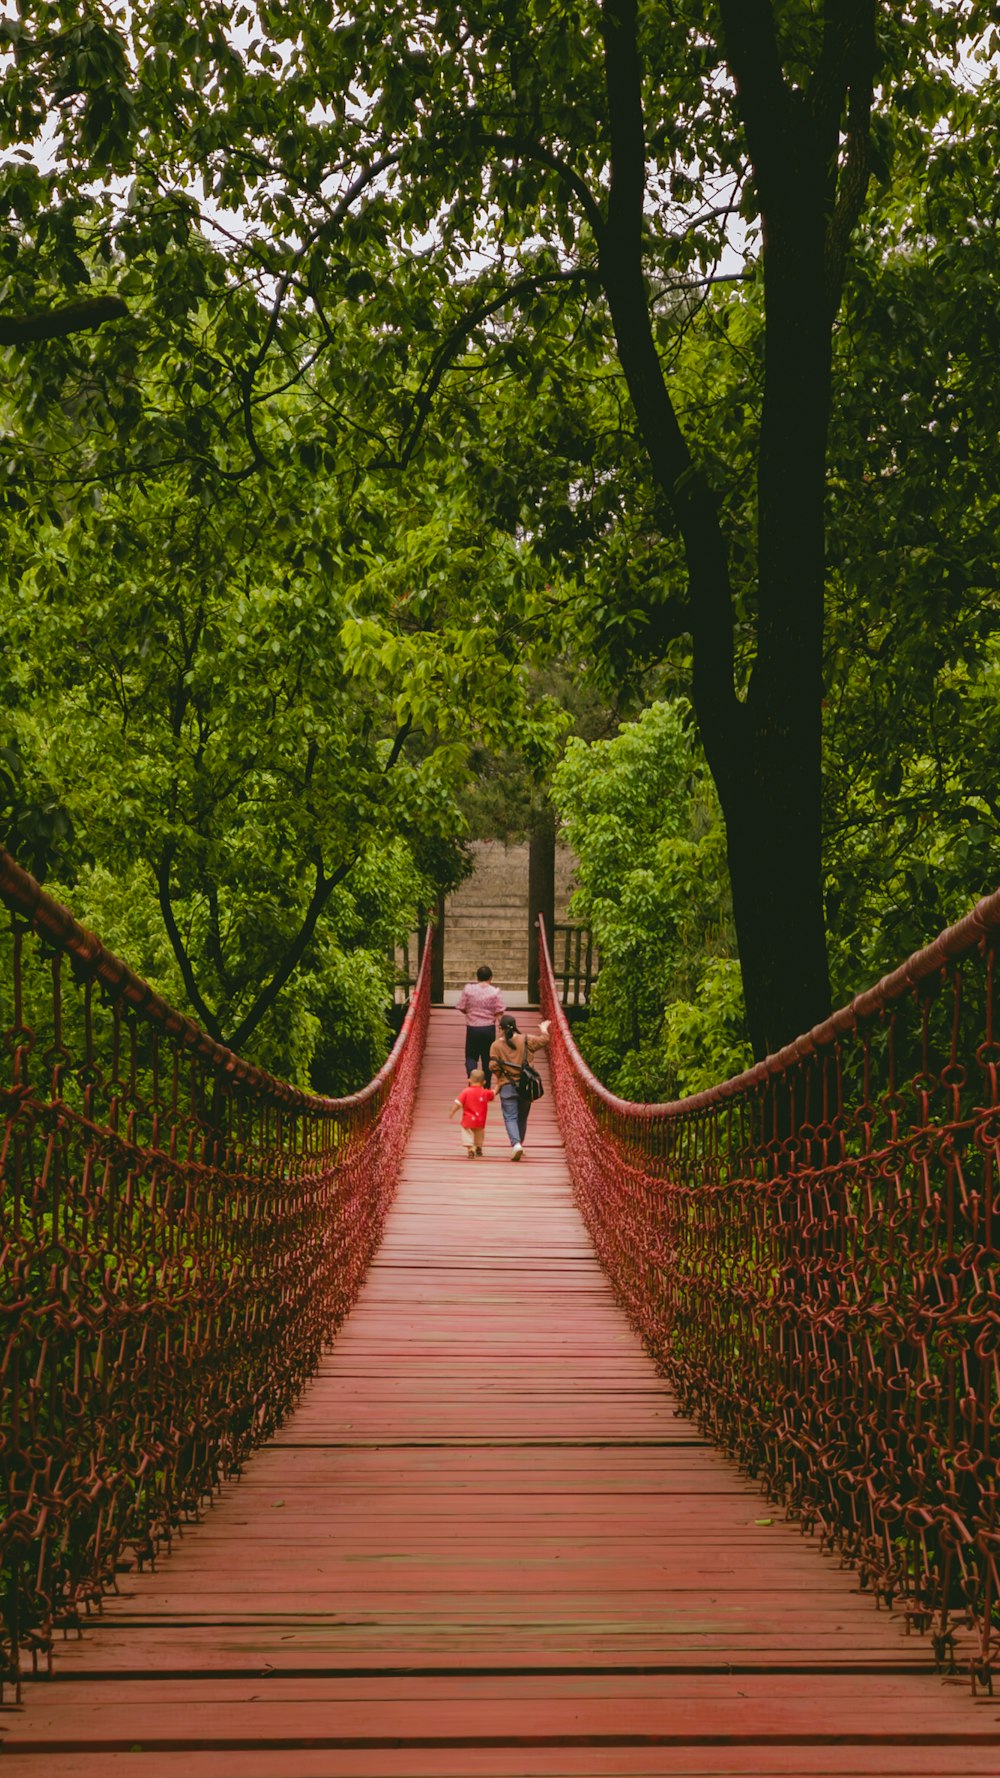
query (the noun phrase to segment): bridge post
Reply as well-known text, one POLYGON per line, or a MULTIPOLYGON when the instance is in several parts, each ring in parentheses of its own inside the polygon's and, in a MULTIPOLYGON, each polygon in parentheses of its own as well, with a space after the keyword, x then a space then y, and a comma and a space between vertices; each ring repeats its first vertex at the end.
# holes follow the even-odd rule
POLYGON ((440 891, 437 897, 434 921, 434 932, 431 968, 430 999, 434 1004, 442 1004, 444 1000, 445 969, 444 964, 445 920, 445 897, 440 891))
POLYGON ((550 943, 552 943, 555 911, 555 854, 556 828, 555 811, 546 800, 534 813, 529 834, 528 888, 528 999, 531 1004, 538 1004, 540 991, 537 922, 543 915, 550 943))

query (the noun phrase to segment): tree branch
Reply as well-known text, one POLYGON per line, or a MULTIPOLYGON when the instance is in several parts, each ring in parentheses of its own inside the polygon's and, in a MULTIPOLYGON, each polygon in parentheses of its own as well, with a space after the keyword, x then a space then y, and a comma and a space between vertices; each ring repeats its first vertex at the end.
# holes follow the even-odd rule
POLYGON ((530 159, 553 170, 577 199, 595 236, 599 240, 604 230, 604 219, 599 205, 583 178, 561 157, 541 144, 527 138, 512 137, 501 133, 483 132, 477 138, 483 145, 510 152, 512 158, 530 159))
POLYGON ((611 168, 607 221, 600 251, 600 267, 624 375, 656 483, 676 519, 685 548, 694 643, 694 694, 705 741, 716 777, 730 773, 742 757, 741 744, 745 713, 736 696, 733 612, 727 552, 715 503, 703 473, 694 463, 665 383, 653 335, 643 266, 645 162, 641 67, 637 39, 637 0, 603 0, 603 25, 611 168))
POLYGON ((839 126, 844 93, 849 83, 864 11, 871 9, 869 0, 824 0, 822 40, 814 71, 808 85, 807 96, 809 109, 816 123, 827 138, 836 133, 839 126))
POLYGON ((124 299, 111 295, 104 295, 62 305, 54 309, 24 317, 0 315, 0 346, 22 347, 31 343, 65 337, 76 332, 96 329, 106 321, 124 318, 129 312, 124 299))
MULTIPOLYGON (((319 239, 343 220, 353 203, 381 173, 399 160, 399 153, 393 152, 376 158, 359 172, 338 200, 321 227, 311 229, 278 280, 261 344, 252 358, 247 361, 239 375, 240 401, 244 432, 252 460, 237 471, 218 470, 221 476, 232 483, 241 482, 260 469, 271 466, 256 434, 253 409, 257 402, 254 392, 255 382, 273 343, 288 290, 295 284, 297 269, 319 239)), ((304 366, 292 381, 305 374, 304 366)))
POLYGON ((827 225, 826 264, 829 299, 833 313, 839 305, 848 244, 865 202, 871 177, 870 124, 877 57, 876 16, 875 0, 855 0, 849 7, 844 0, 830 0, 829 13, 844 16, 842 24, 842 79, 832 134, 836 145, 845 82, 848 96, 845 150, 837 181, 835 207, 827 225))
POLYGON ((176 922, 170 890, 170 873, 175 849, 172 843, 168 842, 155 869, 159 903, 166 931, 179 966, 190 1003, 210 1036, 221 1042, 221 1029, 217 1019, 205 1001, 199 990, 192 963, 176 922))
POLYGON ((700 278, 691 279, 681 278, 665 282, 653 291, 653 302, 658 302, 673 294, 694 291, 710 290, 717 285, 752 282, 755 273, 749 268, 738 272, 724 273, 714 271, 700 278))
MULTIPOLYGON (((273 974, 258 994, 240 1023, 227 1039, 228 1046, 238 1052, 277 1000, 279 994, 300 964, 313 937, 320 917, 333 891, 347 876, 357 861, 361 849, 359 845, 347 860, 328 877, 324 874, 321 858, 316 861, 313 893, 299 930, 273 974)), ((412 719, 408 718, 397 731, 382 774, 389 772, 398 761, 412 728, 412 719)))
POLYGON ((391 771, 398 761, 407 740, 412 730, 412 717, 407 717, 404 723, 399 727, 383 770, 383 776, 391 771))
POLYGON ((380 174, 398 163, 401 157, 400 151, 389 151, 364 166, 347 188, 337 200, 329 213, 323 230, 317 230, 317 235, 343 220, 354 201, 380 174))
POLYGON ((237 1053, 277 1000, 279 994, 299 965, 313 936, 320 917, 333 891, 345 878, 357 860, 356 852, 329 877, 325 877, 320 860, 316 863, 313 893, 298 932, 272 975, 259 992, 237 1027, 226 1039, 227 1045, 237 1053))
POLYGON ((592 280, 595 275, 588 267, 576 267, 563 270, 527 275, 507 286, 501 293, 474 306, 451 329, 435 353, 430 366, 413 397, 413 418, 410 429, 397 456, 396 467, 405 468, 411 460, 431 409, 434 397, 449 365, 472 331, 484 321, 510 304, 553 286, 567 286, 592 280))
POLYGON ((233 985, 232 978, 226 964, 222 943, 217 884, 213 882, 209 885, 207 893, 209 912, 209 929, 207 943, 207 948, 210 959, 215 965, 223 990, 228 996, 232 991, 233 985))
POLYGON ((790 137, 793 118, 792 95, 784 79, 778 47, 772 0, 719 0, 726 58, 734 81, 762 211, 766 211, 788 186, 790 137))

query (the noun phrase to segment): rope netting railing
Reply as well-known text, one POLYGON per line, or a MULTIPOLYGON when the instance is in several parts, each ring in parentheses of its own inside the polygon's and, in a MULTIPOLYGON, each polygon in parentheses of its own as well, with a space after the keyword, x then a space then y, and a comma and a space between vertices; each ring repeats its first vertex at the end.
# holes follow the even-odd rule
POLYGON ((958 1630, 975 1686, 989 1687, 1000 1639, 1000 1035, 996 1018, 1000 891, 895 972, 794 1044, 734 1079, 675 1104, 639 1105, 614 1097, 588 1070, 569 1035, 542 932, 542 1001, 554 1031, 550 1053, 558 1115, 576 1191, 597 1251, 628 1313, 676 1390, 680 1406, 796 1517, 855 1568, 879 1601, 905 1613, 907 1627, 931 1632, 938 1662, 954 1664, 958 1630))
POLYGON ((24 1659, 51 1661, 54 1633, 78 1626, 129 1562, 150 1563, 217 1487, 278 1424, 317 1364, 322 1347, 351 1305, 378 1240, 399 1171, 426 1033, 429 1005, 429 946, 401 1032, 382 1071, 362 1091, 341 1100, 318 1098, 279 1081, 215 1043, 110 953, 0 850, 0 894, 10 914, 2 944, 4 1151, 0 1205, 3 1423, 0 1427, 2 1620, 0 1679, 17 1686, 24 1659))

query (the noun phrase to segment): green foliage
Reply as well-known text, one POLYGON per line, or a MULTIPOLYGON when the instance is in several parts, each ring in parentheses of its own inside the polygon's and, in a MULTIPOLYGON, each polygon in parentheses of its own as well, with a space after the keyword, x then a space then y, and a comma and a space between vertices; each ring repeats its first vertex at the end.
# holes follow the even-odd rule
POLYGON ((525 747, 541 769, 553 754, 564 720, 551 697, 528 702, 528 684, 508 609, 530 610, 538 575, 522 547, 485 530, 462 485, 461 462, 442 453, 437 472, 417 489, 310 474, 295 464, 194 497, 183 473, 126 484, 59 516, 9 515, 0 615, 10 659, 12 760, 26 759, 78 835, 61 866, 63 884, 78 913, 212 1031, 278 1070, 332 1089, 382 1060, 393 945, 413 928, 417 909, 464 874, 459 803, 472 746, 525 747))
MULTIPOLYGON (((825 895, 834 999, 840 1003, 917 948, 997 883, 1000 831, 994 783, 1000 712, 998 670, 997 489, 1000 484, 1000 382, 990 340, 990 292, 999 276, 993 168, 982 159, 982 129, 1000 114, 1000 88, 987 78, 957 111, 955 129, 915 162, 896 152, 896 183, 881 193, 856 247, 843 324, 836 337, 827 609, 824 821, 825 895)), ((744 400, 762 374, 764 318, 755 288, 716 297, 689 326, 673 372, 677 403, 721 492, 723 464, 742 468, 724 499, 740 618, 736 633, 737 678, 745 689, 753 666, 755 400, 744 400)), ((670 652, 666 685, 684 666, 683 643, 670 652)), ((636 551, 630 562, 635 577, 650 560, 636 551)), ((607 592, 597 575, 591 583, 595 598, 607 592)), ((655 653, 655 631, 646 626, 647 645, 655 653)))
POLYGON ((8 740, 0 749, 0 844, 16 855, 38 880, 44 880, 53 861, 68 851, 72 844, 72 822, 49 785, 37 777, 26 761, 17 737, 8 730, 8 740))
MULTIPOLYGON (((331 1007, 364 1039, 353 1012, 415 904, 460 873, 463 823, 513 832, 555 758, 565 702, 633 710, 656 673, 663 697, 691 688, 692 614, 685 548, 636 423, 607 306, 598 236, 607 212, 612 149, 598 5, 421 12, 380 1, 331 13, 297 0, 278 8, 22 0, 0 37, 0 312, 25 316, 109 292, 128 304, 124 319, 8 353, 0 432, 6 571, 0 601, 12 710, 0 753, 6 829, 23 858, 94 901, 93 922, 226 1036, 240 1031, 299 946, 289 977, 253 1029, 262 1055, 321 1073, 331 1007), (399 849, 369 929, 353 923, 354 874, 399 849), (556 654, 567 684, 545 677, 556 654)), ((824 818, 833 975, 839 993, 919 941, 995 877, 997 379, 989 329, 996 285, 995 78, 971 86, 957 58, 989 33, 990 9, 972 0, 894 8, 881 0, 874 110, 862 153, 879 191, 848 258, 829 459, 824 818)), ((757 191, 718 15, 650 0, 638 9, 647 178, 638 274, 668 395, 719 520, 733 626, 735 699, 742 711, 759 653, 758 470, 766 357, 757 191), (735 282, 709 286, 722 262, 735 282)), ((726 915, 687 925, 679 910, 701 882, 712 906, 726 903, 722 840, 700 765, 695 798, 636 803, 647 847, 609 892, 606 998, 609 1068, 654 1042, 635 1079, 690 1087, 740 1049, 726 915), (647 1003, 614 948, 648 918, 675 1000, 647 1003)), ((781 79, 805 109, 832 11, 801 0, 774 8, 781 79)))
POLYGON ((721 818, 711 782, 692 736, 689 707, 679 701, 654 703, 633 723, 622 724, 613 740, 570 742, 552 783, 566 839, 577 854, 579 885, 572 912, 590 926, 601 957, 590 1017, 582 1030, 583 1051, 601 1079, 624 1097, 648 1101, 681 1096, 743 1067, 749 1056, 735 960, 721 818))
MULTIPOLYGON (((429 894, 428 879, 417 870, 408 844, 400 839, 367 849, 346 882, 336 891, 304 961, 244 1048, 255 1062, 298 1085, 335 1096, 357 1090, 371 1078, 385 1058, 393 1035, 386 1014, 392 999, 394 974, 390 948, 412 928, 417 902, 429 894)), ((46 886, 174 1005, 186 1004, 185 984, 166 933, 149 873, 140 862, 128 867, 84 862, 70 881, 51 880, 46 886)), ((189 902, 179 901, 178 913, 191 929, 194 923, 189 902)), ((237 907, 237 916, 253 910, 249 897, 237 907)))
MULTIPOLYGON (((7 310, 37 312, 69 296, 113 292, 129 303, 129 316, 95 333, 42 342, 11 361, 13 497, 60 501, 69 483, 185 463, 196 481, 259 471, 280 452, 310 469, 406 469, 415 459, 429 411, 479 410, 465 453, 507 522, 544 520, 566 545, 620 524, 637 539, 651 478, 627 403, 600 287, 595 221, 606 209, 611 153, 599 8, 482 6, 471 21, 459 8, 422 14, 382 0, 329 17, 304 0, 261 12, 231 0, 198 11, 164 0, 119 10, 101 1, 23 0, 0 36, 0 145, 11 150, 0 176, 0 253, 7 310), (492 408, 513 387, 531 400, 532 424, 511 430, 507 454, 495 450, 492 408), (603 424, 591 426, 586 391, 602 382, 603 424), (290 383, 306 396, 296 407, 280 406, 290 383)), ((638 9, 647 167, 645 247, 653 329, 667 373, 709 277, 731 249, 737 211, 753 261, 759 197, 746 177, 746 145, 719 19, 687 3, 638 9)), ((878 7, 881 65, 872 155, 883 176, 955 106, 954 58, 987 30, 988 8, 972 0, 946 6, 878 7)), ((807 3, 776 8, 784 79, 805 85, 825 20, 807 3)), ((725 489, 738 487, 740 467, 723 454, 716 462, 725 489)), ((641 602, 608 608, 609 637, 641 602)))
POLYGON ((995 171, 982 149, 1000 123, 1000 81, 984 78, 928 153, 897 160, 897 183, 876 211, 861 249, 838 347, 838 402, 833 424, 841 471, 831 493, 827 732, 827 904, 837 991, 845 996, 902 959, 997 884, 1000 837, 995 765, 1000 737, 1000 595, 995 542, 1000 508, 1000 376, 992 336, 993 295, 999 275, 995 171))
POLYGON ((709 955, 690 999, 678 998, 668 1001, 663 1020, 663 1052, 666 1064, 666 1079, 678 1094, 696 1093, 709 1088, 741 1071, 752 1059, 748 1041, 739 962, 735 956, 709 955))

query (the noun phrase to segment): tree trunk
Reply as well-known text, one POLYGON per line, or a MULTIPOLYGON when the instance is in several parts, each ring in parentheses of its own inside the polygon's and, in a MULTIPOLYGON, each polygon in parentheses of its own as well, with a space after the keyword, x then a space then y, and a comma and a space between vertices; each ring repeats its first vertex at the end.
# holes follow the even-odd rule
POLYGON ((431 1000, 436 1004, 442 1004, 444 1000, 445 971, 444 962, 445 930, 445 895, 439 892, 437 897, 432 944, 430 993, 431 1000))
POLYGON ((743 108, 755 107, 748 130, 762 201, 765 290, 765 378, 758 460, 757 651, 745 702, 736 695, 733 603, 726 542, 713 493, 690 453, 666 386, 652 331, 643 262, 644 136, 636 0, 604 0, 603 16, 611 164, 607 220, 599 239, 600 267, 620 359, 655 482, 672 510, 685 545, 693 642, 693 697, 699 728, 723 810, 746 1009, 755 1055, 778 1049, 829 1014, 830 996, 822 886, 822 660, 825 554, 824 505, 834 309, 825 258, 836 131, 823 138, 781 80, 775 50, 736 5, 728 7, 743 108))
POLYGON ((528 891, 528 1000, 533 1005, 539 1003, 540 985, 538 924, 539 915, 544 919, 549 943, 552 948, 555 908, 555 841, 556 835, 555 812, 547 801, 534 813, 529 833, 528 891))
POLYGON ((765 246, 766 323, 764 395, 758 463, 758 577, 757 650, 746 702, 748 725, 745 750, 733 760, 728 724, 718 725, 710 705, 697 711, 723 806, 746 1008, 755 1055, 760 1057, 786 1044, 829 1014, 830 996, 822 886, 822 661, 825 578, 824 494, 831 373, 831 319, 824 275, 822 210, 800 192, 784 216, 772 221, 765 246))
POLYGON ((809 1029, 830 1011, 825 935, 819 879, 809 871, 808 849, 802 838, 811 823, 812 774, 806 769, 794 785, 788 772, 778 790, 758 773, 752 794, 726 817, 727 846, 737 938, 749 1030, 755 1057, 760 1059, 809 1029), (796 809, 804 817, 800 827, 795 822, 796 809))

